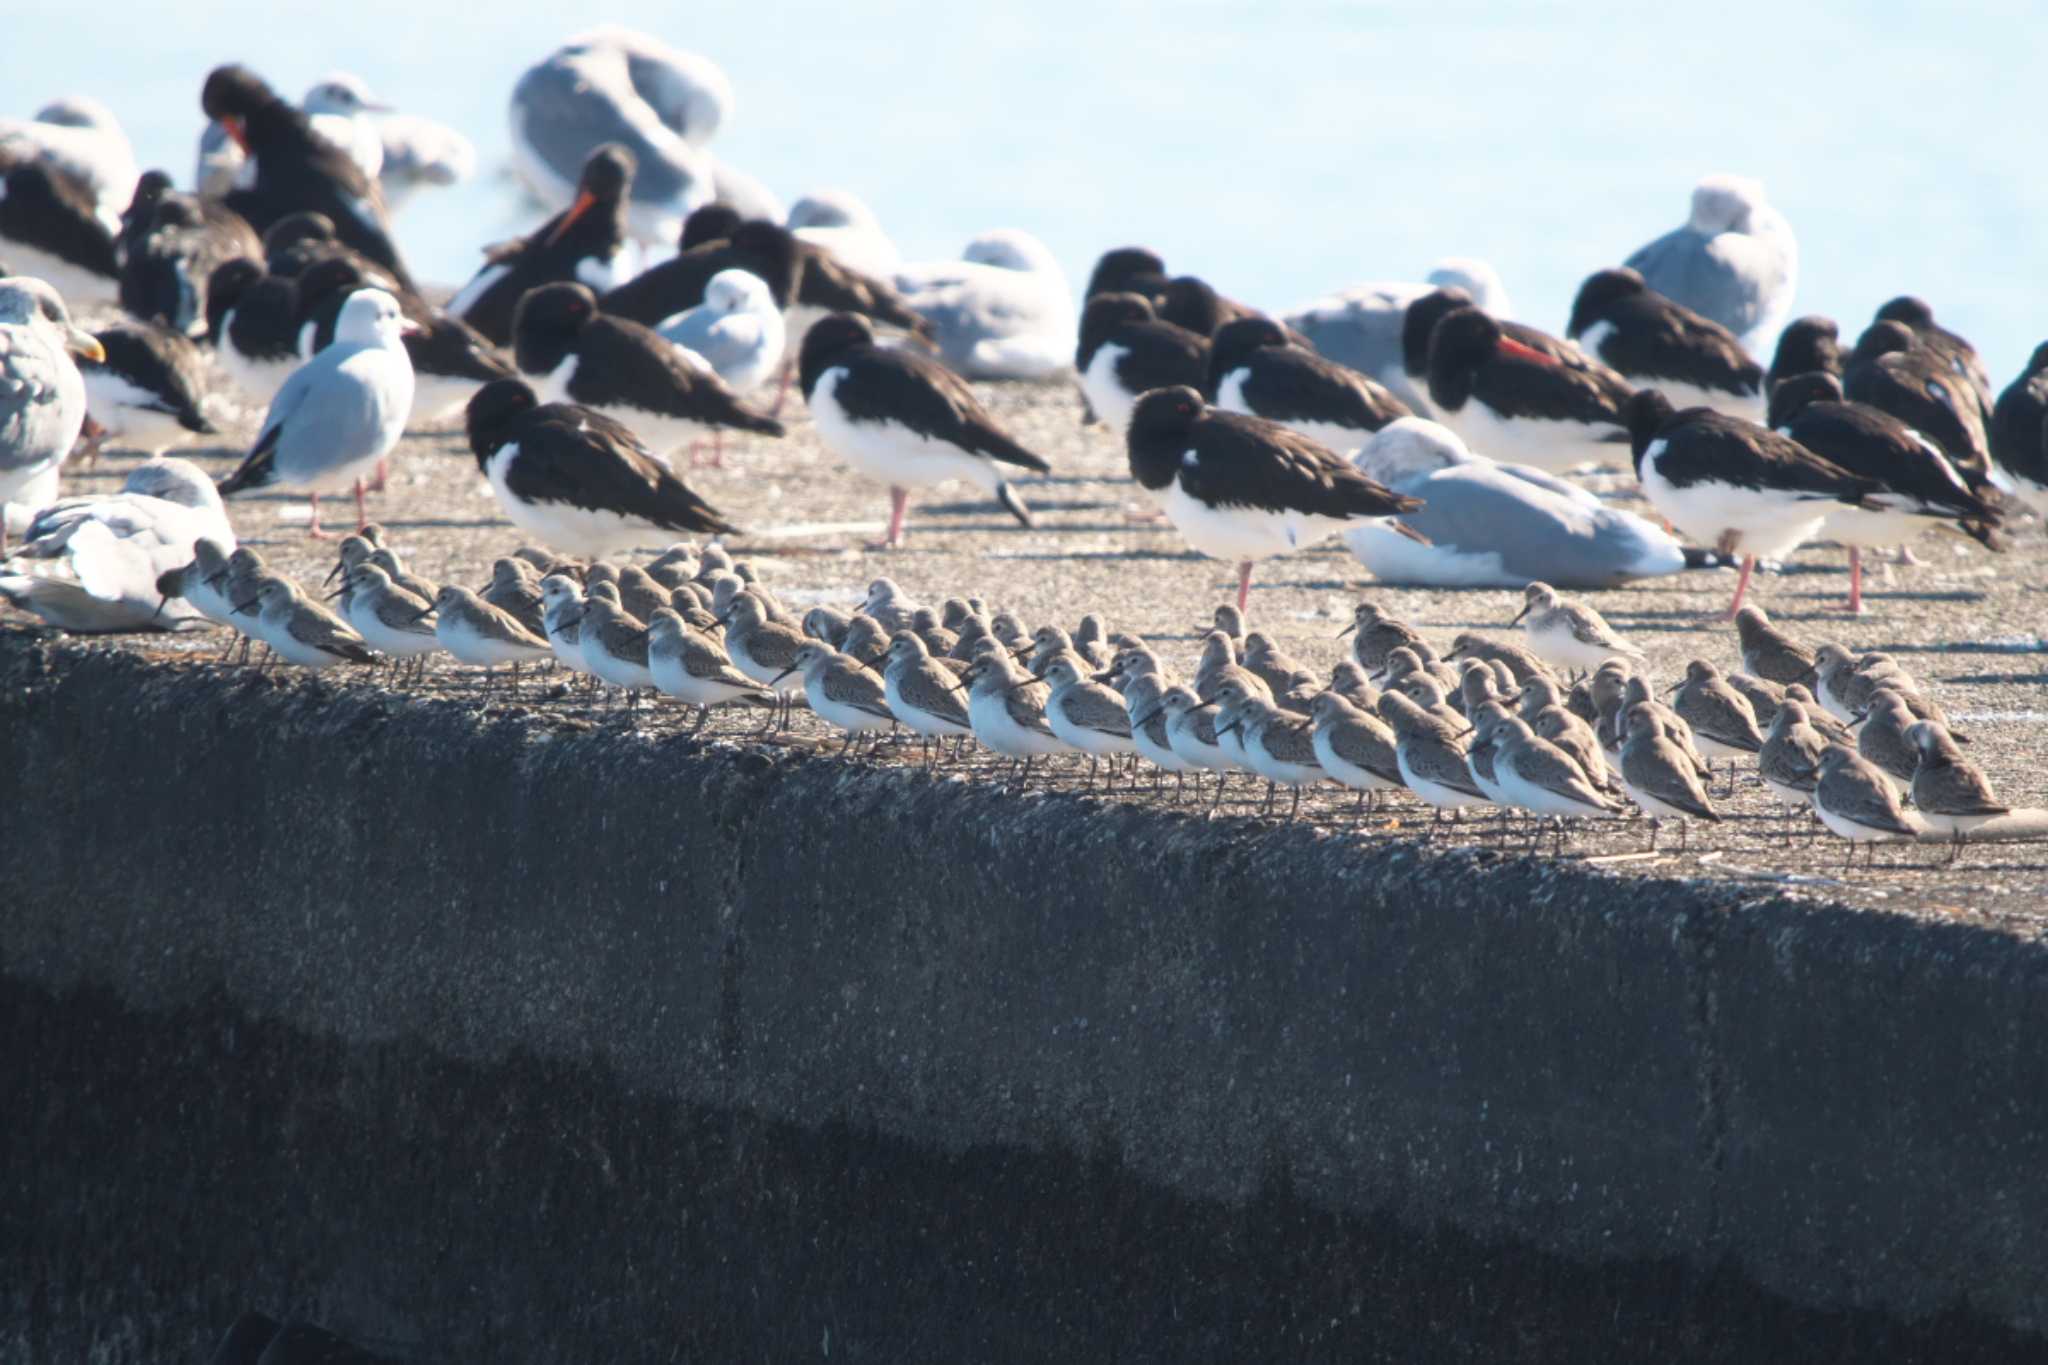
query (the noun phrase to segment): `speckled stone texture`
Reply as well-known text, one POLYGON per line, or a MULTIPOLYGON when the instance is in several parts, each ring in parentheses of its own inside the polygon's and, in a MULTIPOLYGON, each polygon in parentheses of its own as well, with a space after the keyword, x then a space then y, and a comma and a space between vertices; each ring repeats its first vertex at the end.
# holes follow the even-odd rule
POLYGON ((106 1360, 175 1358, 253 1305, 434 1359, 793 1358, 836 1331, 835 1358, 1019 1358, 1048 1338, 1061 1359, 1292 1356, 1325 1348, 1400 1360, 1433 1349, 1585 1359, 1592 1342, 1655 1358, 2038 1357, 2048 1281, 2048 953, 2025 935, 1550 861, 1386 843, 940 778, 772 748, 554 725, 537 713, 187 667, 0 634, 0 770, 11 775, 0 965, 6 1027, 6 1199, 0 1307, 38 1360, 120 1327, 106 1360))

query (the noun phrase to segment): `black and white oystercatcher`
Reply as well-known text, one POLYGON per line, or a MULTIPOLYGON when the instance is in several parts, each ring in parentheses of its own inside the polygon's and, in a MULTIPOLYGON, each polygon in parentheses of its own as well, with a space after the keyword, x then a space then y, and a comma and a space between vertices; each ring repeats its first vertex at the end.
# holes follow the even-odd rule
POLYGON ((648 451, 628 428, 597 411, 566 403, 542 404, 528 384, 514 378, 487 384, 468 404, 467 425, 470 446, 503 511, 517 526, 559 551, 578 556, 601 556, 638 544, 671 540, 679 534, 733 534, 737 529, 648 451))
POLYGON ((1210 342, 1204 337, 1158 318, 1149 298, 1139 293, 1119 291, 1094 295, 1088 300, 1080 323, 1075 362, 1086 401, 1094 416, 1120 435, 1126 429, 1137 397, 1152 389, 1177 385, 1202 388, 1207 381, 1210 342))
POLYGON ((650 449, 666 454, 724 428, 781 437, 783 424, 746 406, 703 361, 638 323, 602 314, 592 290, 579 283, 557 282, 534 289, 521 300, 514 324, 516 364, 547 400, 570 402, 599 411, 635 430, 650 449))
POLYGON ((1824 533, 1849 548, 1851 582, 1846 611, 1862 612, 1861 550, 1901 545, 1932 524, 1951 523, 1990 547, 2000 514, 1975 494, 1937 445, 1891 415, 1868 405, 1845 402, 1838 379, 1823 372, 1785 379, 1771 397, 1770 428, 1837 467, 1883 486, 1869 497, 1875 508, 1850 507, 1829 515, 1824 533))
POLYGON ((266 274, 260 263, 243 257, 218 267, 208 281, 209 332, 225 369, 246 401, 259 406, 267 405, 302 360, 298 346, 299 327, 297 289, 292 279, 266 274))
POLYGON ((118 296, 119 272, 114 235, 96 215, 94 198, 85 184, 45 161, 30 159, 8 160, 0 153, 0 250, 16 273, 46 280, 70 303, 111 302, 118 296))
POLYGON ((1652 504, 1685 538, 1743 558, 1738 584, 1725 618, 1732 619, 1740 608, 1757 559, 1780 557, 1817 533, 1829 515, 1847 507, 1881 510, 1875 500, 1883 485, 1856 476, 1766 428, 1704 408, 1676 411, 1660 391, 1649 389, 1638 392, 1625 407, 1637 476, 1652 504))
POLYGON ((85 382, 89 414, 103 431, 93 445, 137 450, 155 456, 198 435, 215 435, 218 431, 200 408, 204 392, 203 361, 197 347, 181 333, 149 323, 129 320, 94 333, 104 352, 104 360, 80 362, 80 370, 85 382))
POLYGON ((1227 321, 1211 338, 1206 393, 1217 408, 1279 422, 1340 453, 1354 451, 1374 433, 1396 419, 1413 415, 1406 405, 1370 377, 1293 344, 1280 324, 1262 316, 1227 321))
POLYGON ((2048 364, 2048 341, 2036 347, 2024 370, 2005 388, 1996 401, 1988 434, 1993 477, 2005 491, 2025 502, 2038 514, 2048 515, 2048 419, 2048 364))
POLYGON ((1804 374, 1820 372, 1840 376, 1844 367, 1844 354, 1839 342, 1839 328, 1832 319, 1819 315, 1807 315, 1792 321, 1779 335, 1772 363, 1766 375, 1767 394, 1788 378, 1804 374))
POLYGON ((1441 422, 1458 433, 1471 448, 1502 462, 1527 464, 1555 472, 1610 458, 1629 436, 1622 410, 1632 391, 1627 382, 1604 367, 1579 369, 1508 334, 1495 319, 1469 305, 1445 313, 1431 330, 1429 348, 1429 392, 1441 422))
POLYGON ((309 209, 330 218, 340 239, 390 270, 405 289, 415 288, 392 239, 380 191, 347 152, 315 131, 305 113, 280 97, 255 73, 241 65, 227 65, 210 72, 200 96, 203 112, 223 125, 254 167, 254 184, 228 192, 224 201, 260 232, 290 213, 309 209))
POLYGON ((1867 328, 1850 354, 1842 378, 1847 398, 1883 409, 1938 444, 1973 487, 1988 480, 1989 461, 1983 411, 1970 380, 1957 375, 1946 358, 1921 342, 1908 324, 1882 318, 1867 328))
POLYGON ((1764 413, 1763 368, 1754 362, 1731 331, 1650 289, 1637 271, 1623 267, 1597 271, 1581 283, 1565 333, 1590 355, 1608 365, 1632 385, 1658 388, 1678 407, 1703 406, 1755 421, 1764 413))
POLYGON ((1307 546, 1349 527, 1420 509, 1422 500, 1390 492, 1321 444, 1279 423, 1208 407, 1195 389, 1178 386, 1149 392, 1138 401, 1126 436, 1132 477, 1155 496, 1188 543, 1200 553, 1239 564, 1238 609, 1245 610, 1254 563, 1307 546))
POLYGON ((510 343, 516 306, 528 290, 555 281, 577 281, 602 294, 620 283, 617 266, 628 237, 626 214, 635 163, 629 150, 611 143, 594 150, 584 167, 573 203, 530 234, 487 249, 486 264, 449 302, 446 309, 498 345, 510 343))
POLYGON ((731 209, 712 204, 685 219, 679 255, 652 266, 601 296, 603 312, 652 327, 679 313, 703 304, 709 280, 725 269, 742 269, 765 282, 777 306, 787 311, 795 302, 803 266, 796 237, 773 223, 742 223, 731 209))
POLYGON ((1051 466, 1000 429, 966 382, 934 359, 906 350, 878 347, 865 320, 849 314, 834 314, 815 325, 805 339, 799 358, 799 382, 822 442, 861 473, 890 485, 891 517, 881 548, 901 545, 910 488, 961 478, 991 493, 1022 525, 1032 525, 1030 512, 1002 472, 1003 464, 1043 473, 1051 466))

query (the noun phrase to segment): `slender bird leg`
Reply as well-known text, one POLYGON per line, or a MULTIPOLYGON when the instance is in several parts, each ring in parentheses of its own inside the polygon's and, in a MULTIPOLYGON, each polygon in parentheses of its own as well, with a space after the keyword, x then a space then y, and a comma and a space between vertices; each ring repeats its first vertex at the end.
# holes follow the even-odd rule
POLYGON ((1653 817, 1648 821, 1649 835, 1648 852, 1655 852, 1659 831, 1660 822, 1657 817, 1653 817))
POLYGON ((321 529, 317 494, 309 493, 310 520, 308 530, 309 537, 319 540, 331 540, 336 538, 335 534, 321 529))
POLYGON ((907 508, 908 492, 906 488, 892 486, 890 490, 891 513, 887 531, 883 540, 871 543, 866 547, 871 550, 895 549, 901 547, 907 508))
POLYGON ((368 526, 364 501, 365 495, 365 487, 363 481, 358 479, 354 486, 354 496, 358 518, 357 533, 362 532, 368 526))
POLYGON ((1290 809, 1289 822, 1293 821, 1298 817, 1304 790, 1299 786, 1295 786, 1293 796, 1293 801, 1290 809))
POLYGON ((781 369, 775 398, 769 409, 769 416, 778 416, 788 396, 794 371, 794 362, 786 359, 781 369))
POLYGON ((1862 563, 1860 547, 1853 546, 1849 547, 1850 589, 1848 601, 1841 609, 1850 614, 1861 615, 1864 609, 1862 599, 1862 563))
POLYGON ((1270 815, 1274 804, 1277 790, 1276 785, 1269 780, 1267 796, 1261 810, 1261 815, 1270 815))
POLYGON ((1239 580, 1237 602, 1239 613, 1244 613, 1248 604, 1249 585, 1254 565, 1252 561, 1242 561, 1239 567, 1239 580))
POLYGON ((1367 798, 1370 794, 1369 790, 1365 789, 1360 789, 1354 810, 1354 814, 1361 814, 1365 811, 1367 798))
POLYGON ((1756 560, 1755 555, 1744 555, 1737 586, 1732 602, 1726 612, 1720 619, 1733 620, 1741 605, 1755 566, 1756 560))
POLYGON ((1952 866, 1957 860, 1963 845, 1963 835, 1959 828, 1955 831, 1951 842, 1949 855, 1943 866, 1952 866))
POLYGON ((1681 836, 1678 852, 1685 852, 1689 844, 1689 834, 1690 822, 1682 819, 1678 822, 1681 836))

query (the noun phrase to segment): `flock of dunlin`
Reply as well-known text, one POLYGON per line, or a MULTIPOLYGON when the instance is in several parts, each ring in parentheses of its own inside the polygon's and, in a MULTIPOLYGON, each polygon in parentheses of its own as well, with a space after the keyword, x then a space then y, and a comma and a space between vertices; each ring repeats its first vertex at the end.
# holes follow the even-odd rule
POLYGON ((841 740, 840 753, 914 739, 926 767, 962 755, 969 739, 1008 764, 1018 789, 1060 756, 1087 757, 1086 784, 1136 783, 1142 758, 1158 791, 1171 773, 1175 800, 1204 796, 1214 812, 1233 774, 1264 780, 1268 813, 1285 787, 1295 819, 1305 790, 1330 782, 1357 792, 1361 812, 1403 790, 1434 811, 1429 837, 1460 828, 1498 838, 1521 813, 1532 850, 1548 834, 1560 852, 1572 821, 1647 815, 1651 851, 1664 820, 1678 823, 1682 851, 1691 822, 1719 823, 1746 761, 1770 795, 1856 847, 1947 833, 1953 862, 1966 836, 2008 813, 1928 692, 1892 657, 1796 643, 1752 606, 1739 615, 1740 671, 1694 658, 1682 678, 1662 688, 1597 611, 1538 582, 1526 590, 1519 641, 1461 632, 1441 655, 1416 627, 1366 600, 1345 629, 1351 655, 1321 680, 1224 604, 1185 678, 1146 640, 1085 615, 1071 632, 968 597, 921 606, 888 578, 877 578, 855 612, 817 605, 799 615, 719 544, 677 544, 649 562, 572 562, 531 546, 496 561, 482 586, 437 585, 409 570, 377 526, 341 541, 326 601, 268 567, 259 551, 200 540, 192 565, 165 573, 157 585, 272 659, 312 669, 389 662, 416 680, 441 652, 515 688, 525 663, 566 671, 636 713, 646 692, 697 707, 692 736, 704 731, 715 707, 758 708, 757 737, 791 729, 799 702, 841 740), (1462 818, 1489 806, 1499 817, 1489 828, 1462 818), (1729 760, 1718 793, 1713 762, 1729 760))

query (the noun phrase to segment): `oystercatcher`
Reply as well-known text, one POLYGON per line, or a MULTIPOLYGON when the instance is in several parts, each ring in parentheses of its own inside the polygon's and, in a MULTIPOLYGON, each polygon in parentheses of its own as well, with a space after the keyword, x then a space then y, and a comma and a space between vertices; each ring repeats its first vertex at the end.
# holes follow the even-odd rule
POLYGON ((1743 559, 1735 595, 1723 619, 1732 619, 1740 608, 1757 559, 1780 557, 1817 533, 1829 515, 1848 506, 1880 511, 1881 484, 1852 474, 1766 428, 1704 408, 1676 411, 1660 391, 1646 388, 1628 401, 1625 414, 1637 475, 1650 501, 1682 535, 1743 559))
POLYGON ((1093 415, 1119 433, 1127 429, 1136 398, 1152 389, 1181 385, 1200 388, 1208 381, 1209 340, 1157 317, 1149 298, 1135 292, 1112 292, 1091 296, 1081 318, 1075 362, 1087 403, 1093 415))
POLYGON ((1631 384, 1659 388, 1678 407, 1704 406, 1754 421, 1764 413, 1763 368, 1750 358, 1731 331, 1649 288, 1637 271, 1625 267, 1596 271, 1581 284, 1565 333, 1590 355, 1605 363, 1631 384))
POLYGON ((1769 414, 1772 429, 1837 467, 1883 486, 1869 498, 1877 509, 1844 508, 1828 516, 1824 532, 1849 548, 1851 584, 1846 611, 1861 613, 1861 550, 1902 544, 1930 524, 1950 522, 1988 547, 1997 547, 1993 534, 2000 514, 1974 492, 1935 443, 1888 413, 1867 405, 1844 401, 1840 383, 1832 374, 1816 373, 1786 379, 1772 395, 1769 414))
POLYGON ((529 290, 554 281, 577 281, 602 294, 617 285, 619 261, 627 241, 626 212, 635 161, 625 147, 609 143, 593 152, 584 166, 574 202, 530 234, 487 248, 485 265, 449 302, 446 310, 500 346, 510 343, 516 306, 529 290))
POLYGON ((1202 554, 1239 563, 1238 609, 1246 609, 1252 568, 1258 560, 1301 548, 1366 520, 1378 521, 1421 508, 1421 500, 1391 492, 1312 439, 1278 423, 1208 407, 1194 388, 1175 386, 1147 393, 1137 402, 1126 437, 1132 476, 1156 497, 1189 544, 1202 554))
POLYGON ((1613 447, 1629 439, 1623 408, 1632 393, 1628 383, 1604 367, 1579 369, 1506 334, 1500 323, 1476 308, 1465 306, 1443 314, 1429 334, 1429 382, 1431 400, 1443 424, 1453 429, 1473 448, 1496 459, 1560 472, 1609 457, 1613 447))
POLYGON ((1290 343, 1281 325, 1265 317, 1248 317, 1227 322, 1211 337, 1206 395, 1218 408, 1282 423, 1337 452, 1353 451, 1389 422, 1412 415, 1407 406, 1370 377, 1290 343))
POLYGON ((567 401, 600 411, 636 430, 650 448, 665 454, 722 428, 780 437, 783 424, 744 405, 730 387, 698 357, 636 322, 601 314, 593 291, 579 283, 556 282, 532 290, 521 300, 514 324, 516 364, 549 401, 567 401))
POLYGON ((568 403, 542 404, 531 387, 519 379, 487 383, 468 404, 467 427, 471 448, 502 510, 518 527, 564 553, 596 557, 650 541, 667 541, 679 533, 722 534, 738 529, 650 453, 629 428, 597 411, 568 403))
POLYGON ((1042 473, 1051 466, 1000 429, 966 382, 934 360, 907 350, 878 347, 866 321, 850 314, 835 314, 815 325, 805 339, 799 358, 799 382, 822 442, 859 471, 890 485, 891 513, 887 534, 878 548, 901 545, 909 488, 959 478, 991 492, 1022 525, 1031 526, 1031 513, 998 467, 1007 464, 1042 473))

